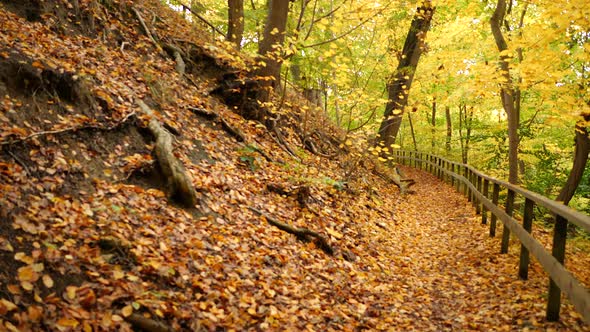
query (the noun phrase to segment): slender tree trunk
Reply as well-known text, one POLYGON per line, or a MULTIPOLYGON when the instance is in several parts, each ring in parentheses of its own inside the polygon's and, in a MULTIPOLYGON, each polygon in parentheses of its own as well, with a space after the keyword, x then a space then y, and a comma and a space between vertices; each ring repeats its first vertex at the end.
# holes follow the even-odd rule
POLYGON ((282 49, 285 36, 286 25, 289 9, 290 0, 269 0, 269 10, 263 34, 263 38, 259 43, 259 47, 258 52, 265 64, 258 72, 258 75, 270 77, 269 85, 274 88, 279 87, 282 61, 282 49))
POLYGON ((449 153, 451 149, 452 129, 451 117, 450 108, 449 106, 446 106, 445 110, 446 124, 446 130, 447 128, 446 137, 446 143, 445 147, 447 154, 449 153))
POLYGON ((407 104, 410 89, 419 59, 423 51, 425 39, 435 10, 430 1, 423 1, 413 19, 407 35, 398 66, 387 83, 388 96, 389 100, 386 106, 383 119, 378 133, 379 137, 375 144, 379 145, 383 145, 388 148, 395 143, 402 122, 404 109, 407 104))
POLYGON ((243 0, 228 0, 228 30, 226 40, 234 44, 236 49, 240 49, 243 36, 244 28, 244 4, 243 0))
POLYGON ((464 104, 459 106, 459 134, 460 138, 461 150, 462 163, 467 164, 470 146, 470 140, 472 128, 473 110, 469 113, 467 106, 464 104), (465 128, 465 135, 462 133, 465 128))
POLYGON ((416 151, 418 151, 416 138, 415 135, 413 124, 412 120, 411 113, 408 113, 408 117, 411 133, 412 138, 414 147, 415 152, 416 151))
POLYGON ((586 124, 590 119, 590 114, 583 115, 583 120, 578 121, 575 127, 575 144, 574 159, 572 168, 566 183, 562 188, 556 199, 558 201, 562 201, 566 206, 572 198, 581 180, 587 163, 590 150, 590 139, 588 135, 588 128, 586 124))
POLYGON ((436 127, 435 129, 436 123, 436 105, 437 107, 436 101, 436 97, 434 97, 432 105, 431 121, 431 146, 434 151, 435 145, 435 137, 436 127))
POLYGON ((507 43, 502 33, 501 28, 506 12, 506 0, 498 0, 495 10, 490 21, 491 29, 498 49, 500 53, 500 70, 503 81, 500 85, 501 89, 501 97, 503 108, 507 114, 508 122, 509 154, 509 183, 518 183, 518 152, 519 140, 518 129, 520 120, 515 98, 517 94, 514 88, 509 66, 510 56, 505 52, 508 48, 507 43))

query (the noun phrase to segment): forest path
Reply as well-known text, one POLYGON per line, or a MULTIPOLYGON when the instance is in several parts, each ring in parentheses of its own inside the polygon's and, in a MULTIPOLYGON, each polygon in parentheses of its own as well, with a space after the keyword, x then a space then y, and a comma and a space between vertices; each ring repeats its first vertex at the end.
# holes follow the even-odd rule
MULTIPOLYGON (((418 182, 413 188, 417 193, 401 198, 395 217, 396 229, 390 240, 391 255, 398 254, 407 288, 400 313, 408 319, 414 318, 411 328, 420 331, 461 331, 468 330, 491 331, 511 331, 580 330, 580 326, 567 326, 561 323, 549 323, 544 320, 546 290, 548 279, 539 265, 533 260, 527 281, 519 280, 517 274, 519 247, 515 240, 511 240, 510 254, 499 255, 502 224, 498 224, 496 238, 489 238, 489 225, 482 225, 481 220, 465 197, 432 175, 413 168, 403 167, 401 171, 418 182), (417 308, 412 311, 403 308, 417 308)), ((563 309, 562 315, 577 315, 568 303, 563 309)), ((587 331, 587 326, 581 329, 587 331)))

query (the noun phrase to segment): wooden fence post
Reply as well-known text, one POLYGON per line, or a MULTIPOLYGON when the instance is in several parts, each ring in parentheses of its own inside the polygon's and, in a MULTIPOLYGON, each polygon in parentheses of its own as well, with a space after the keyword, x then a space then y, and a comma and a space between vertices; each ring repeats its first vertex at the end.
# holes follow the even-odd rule
MULTIPOLYGON (((463 195, 467 196, 467 201, 470 202, 471 202, 471 195, 469 195, 469 187, 466 182, 465 184, 464 182, 463 191, 463 195)), ((469 183, 469 169, 466 167, 468 166, 463 166, 463 176, 469 183)))
MULTIPOLYGON (((489 192, 489 181, 488 179, 484 179, 483 182, 483 196, 486 198, 488 198, 489 192)), ((482 206, 481 204, 482 209, 481 214, 482 212, 482 224, 486 224, 487 222, 487 210, 485 206, 482 201, 482 206)))
MULTIPOLYGON (((558 215, 555 219, 555 223, 553 239, 552 255, 563 265, 565 256, 565 252, 568 220, 558 215)), ((559 317, 561 298, 561 291, 554 281, 550 279, 546 317, 548 321, 558 321, 559 317)))
MULTIPOLYGON (((507 194, 505 210, 506 214, 507 214, 512 217, 513 216, 514 204, 515 192, 510 189, 508 189, 508 194, 507 194)), ((508 253, 509 242, 510 238, 510 231, 506 224, 504 224, 502 237, 501 252, 503 254, 508 253)))
MULTIPOLYGON (((528 198, 526 198, 525 203, 523 221, 523 228, 530 234, 532 230, 532 224, 534 212, 533 210, 534 206, 534 202, 528 198)), ((519 277, 524 280, 528 279, 528 270, 530 259, 528 250, 525 246, 521 244, 520 258, 519 267, 519 277)))
MULTIPOLYGON (((496 232, 496 228, 497 216, 493 213, 491 213, 490 231, 489 232, 490 237, 495 237, 496 232)), ((500 186, 497 182, 493 184, 493 189, 492 200, 493 204, 497 206, 499 197, 500 186)))
MULTIPOLYGON (((454 188, 455 186, 455 177, 451 176, 451 184, 454 188)), ((451 164, 451 173, 455 173, 455 164, 451 164)), ((458 185, 459 183, 457 182, 457 191, 459 191, 459 185, 458 185)))
MULTIPOLYGON (((477 190, 477 191, 481 193, 482 191, 482 178, 478 175, 476 173, 476 180, 477 186, 476 184, 477 190)), ((474 197, 474 201, 476 201, 476 214, 481 214, 482 210, 482 202, 477 201, 476 197, 474 197)))

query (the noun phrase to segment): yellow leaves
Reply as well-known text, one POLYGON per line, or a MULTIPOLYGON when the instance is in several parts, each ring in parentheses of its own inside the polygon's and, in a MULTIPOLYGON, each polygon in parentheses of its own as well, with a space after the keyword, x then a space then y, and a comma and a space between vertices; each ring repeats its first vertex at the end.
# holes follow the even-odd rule
POLYGON ((79 324, 79 323, 76 319, 70 318, 61 318, 55 323, 57 324, 57 328, 62 331, 66 331, 69 328, 76 328, 79 324))
POLYGON ((123 316, 124 317, 128 317, 132 315, 134 308, 130 305, 128 305, 123 308, 122 308, 121 312, 123 316))
POLYGON ((46 288, 52 288, 54 286, 54 282, 50 275, 44 274, 42 277, 42 281, 46 288))
POLYGON ((125 273, 121 270, 119 269, 117 269, 113 271, 113 277, 116 281, 117 280, 121 279, 125 277, 125 273))
POLYGON ((67 299, 72 300, 76 299, 76 293, 78 289, 78 287, 74 286, 67 286, 66 289, 66 293, 65 295, 67 299))
POLYGON ((1 250, 9 252, 13 252, 14 250, 14 249, 9 240, 2 237, 0 237, 0 250, 1 250))
POLYGON ((17 306, 12 302, 3 298, 0 298, 0 315, 3 316, 7 314, 7 313, 16 309, 17 309, 17 306))
POLYGON ((42 263, 36 263, 38 264, 33 264, 21 267, 17 271, 18 274, 17 277, 20 282, 21 287, 25 290, 30 291, 34 288, 33 284, 39 279, 39 272, 42 272, 44 268, 42 263))
POLYGON ((326 232, 330 235, 337 239, 341 239, 343 238, 343 234, 337 231, 332 228, 328 227, 327 229, 326 227, 326 232))

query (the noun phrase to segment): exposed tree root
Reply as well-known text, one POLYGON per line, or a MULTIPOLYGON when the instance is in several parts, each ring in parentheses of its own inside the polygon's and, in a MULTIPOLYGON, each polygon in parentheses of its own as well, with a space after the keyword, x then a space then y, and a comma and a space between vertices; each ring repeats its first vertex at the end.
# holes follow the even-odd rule
POLYGON ((162 322, 160 322, 150 318, 148 318, 139 313, 133 313, 129 316, 124 318, 136 329, 147 332, 172 332, 175 330, 169 326, 162 322))
POLYGON ((301 162, 301 160, 285 141, 282 135, 275 125, 271 130, 275 135, 274 137, 269 131, 269 134, 274 141, 290 155, 295 159, 300 162, 301 162))
POLYGON ((82 125, 75 127, 69 127, 61 129, 37 132, 21 138, 14 139, 10 139, 0 142, 0 146, 6 145, 10 145, 27 141, 36 137, 51 135, 61 134, 69 132, 76 132, 76 131, 92 129, 104 131, 108 131, 113 130, 121 126, 125 123, 131 118, 137 114, 135 112, 131 112, 122 119, 116 123, 109 126, 102 126, 95 124, 82 125))
POLYGON ((237 128, 233 126, 223 118, 217 113, 213 111, 208 110, 204 108, 196 107, 190 107, 189 109, 195 114, 203 117, 212 121, 215 121, 220 123, 223 130, 227 132, 230 136, 234 137, 237 141, 242 142, 265 158, 269 162, 274 162, 274 160, 263 150, 252 144, 248 143, 245 135, 237 128))
POLYGON ((132 7, 132 10, 136 16, 142 27, 145 33, 152 42, 156 47, 161 54, 164 53, 162 48, 160 45, 153 36, 150 31, 144 20, 138 10, 134 7, 132 7))
POLYGON ((246 137, 241 131, 230 124, 216 112, 208 110, 204 108, 196 107, 190 107, 189 109, 195 114, 206 118, 210 120, 219 122, 224 130, 231 136, 235 138, 238 142, 247 142, 246 137))
POLYGON ((403 194, 410 193, 415 193, 409 188, 415 184, 415 180, 411 179, 405 179, 399 171, 396 166, 395 171, 391 174, 387 174, 393 172, 385 172, 378 169, 377 165, 375 165, 374 172, 376 175, 389 182, 393 183, 400 188, 400 192, 403 194))
POLYGON ((143 112, 151 118, 148 127, 156 139, 156 145, 154 150, 156 158, 164 176, 165 176, 169 192, 168 194, 172 199, 176 200, 186 207, 194 207, 197 202, 197 195, 192 182, 186 172, 184 165, 174 156, 172 143, 173 139, 170 133, 165 130, 154 116, 153 111, 140 99, 137 103, 143 112))
POLYGON ((101 250, 102 255, 110 255, 109 263, 116 264, 133 265, 137 263, 137 258, 131 249, 128 244, 123 243, 120 239, 110 236, 106 236, 99 239, 96 243, 101 250))
POLYGON ((280 195, 289 196, 295 196, 297 200, 301 207, 307 207, 308 202, 312 199, 310 190, 309 186, 303 185, 290 188, 286 188, 282 185, 277 183, 268 183, 267 186, 267 191, 274 192, 280 195))
POLYGON ((184 76, 186 71, 186 65, 184 60, 185 56, 184 56, 182 51, 177 47, 171 44, 165 44, 163 47, 165 51, 169 54, 175 59, 176 65, 175 70, 182 76, 184 76))
POLYGON ((334 250, 329 243, 323 236, 316 232, 310 230, 306 228, 297 228, 287 224, 280 222, 273 218, 269 216, 265 213, 257 209, 252 207, 247 207, 252 211, 262 216, 266 219, 268 223, 282 230, 291 234, 295 235, 300 241, 307 242, 313 241, 319 249, 320 249, 330 256, 334 255, 334 250))

